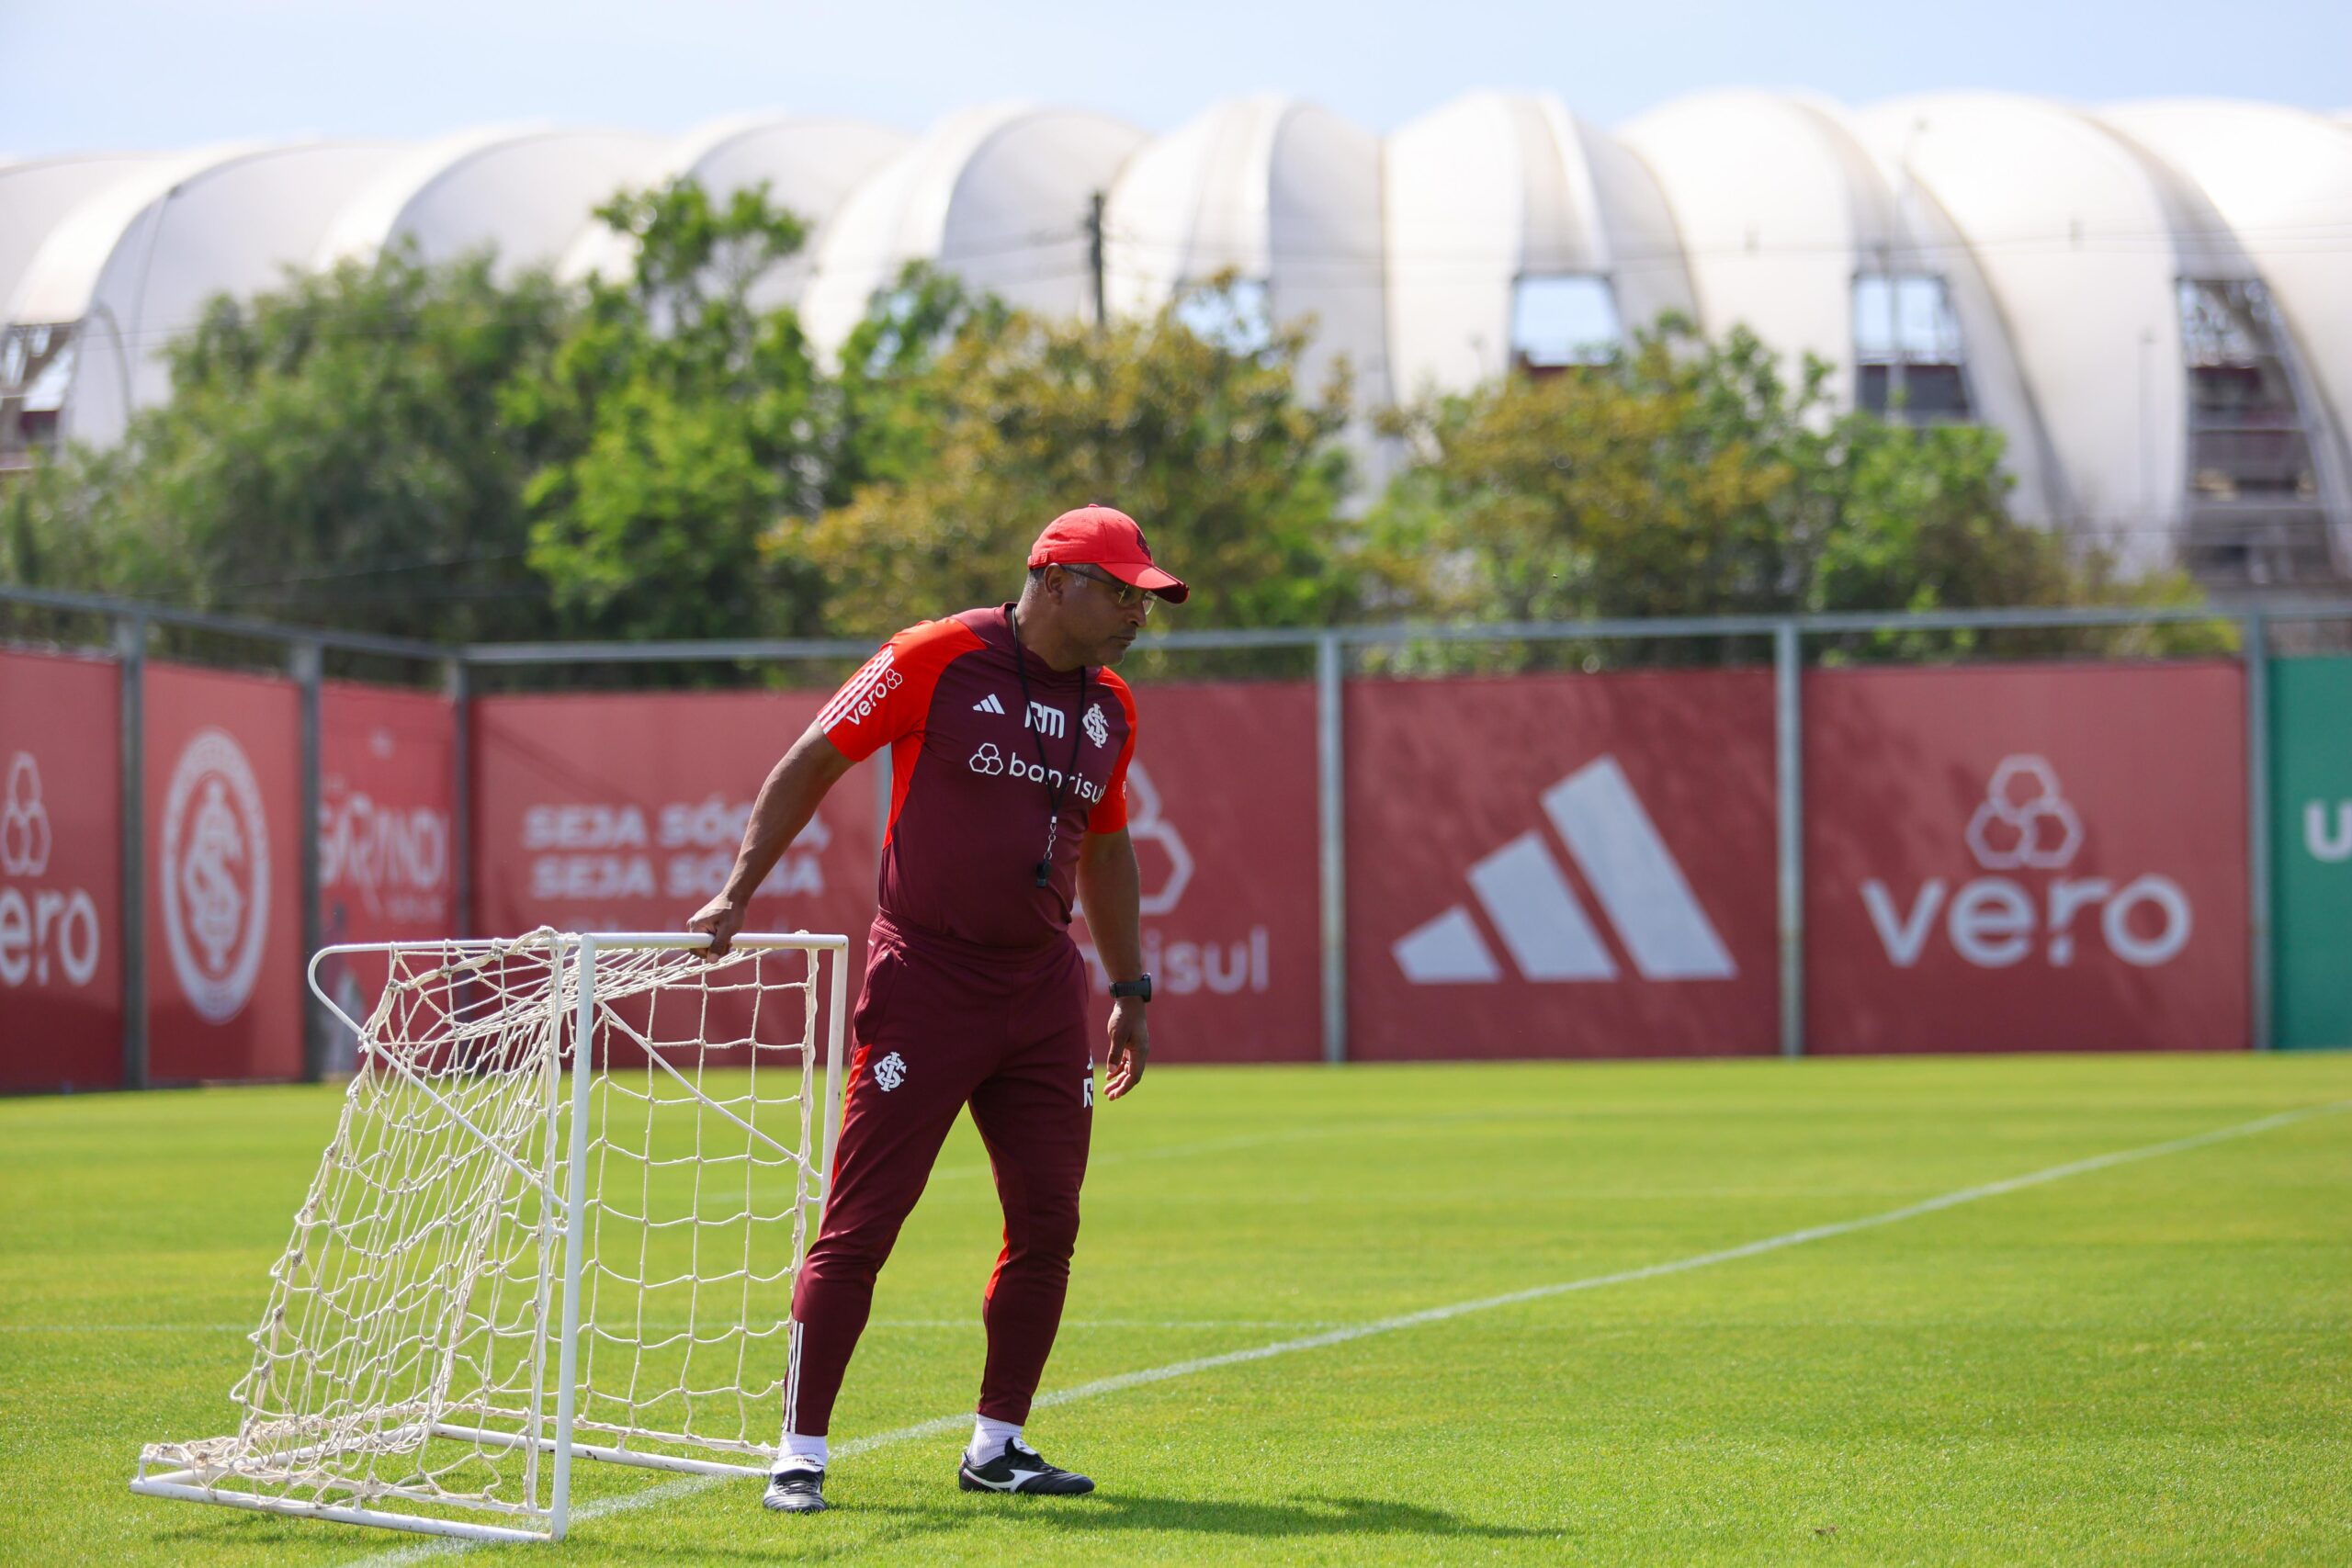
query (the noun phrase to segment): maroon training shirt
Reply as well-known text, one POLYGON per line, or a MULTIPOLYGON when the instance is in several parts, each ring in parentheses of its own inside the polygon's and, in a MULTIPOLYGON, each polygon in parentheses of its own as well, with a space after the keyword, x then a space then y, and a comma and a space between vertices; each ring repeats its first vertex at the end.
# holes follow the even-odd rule
POLYGON ((1029 952, 1050 946, 1068 931, 1081 837, 1126 826, 1125 774, 1134 746, 1136 711, 1127 684, 1106 668, 1058 673, 1023 649, 1028 702, 1025 706, 1007 604, 921 624, 899 633, 841 689, 819 717, 829 740, 854 761, 891 744, 892 797, 879 885, 879 910, 891 924, 917 940, 926 931, 992 948, 1029 952), (1035 886, 1034 867, 1044 855, 1056 784, 1063 797, 1047 887, 1035 886))

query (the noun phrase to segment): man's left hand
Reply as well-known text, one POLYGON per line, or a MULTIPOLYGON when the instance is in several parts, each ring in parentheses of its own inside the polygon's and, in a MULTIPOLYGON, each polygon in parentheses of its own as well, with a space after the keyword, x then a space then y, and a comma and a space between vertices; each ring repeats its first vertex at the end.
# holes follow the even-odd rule
POLYGON ((1141 1078, 1148 1062, 1149 1047, 1145 1003, 1125 997, 1114 999, 1109 1025, 1109 1051, 1106 1062, 1105 1096, 1114 1101, 1130 1091, 1141 1078))

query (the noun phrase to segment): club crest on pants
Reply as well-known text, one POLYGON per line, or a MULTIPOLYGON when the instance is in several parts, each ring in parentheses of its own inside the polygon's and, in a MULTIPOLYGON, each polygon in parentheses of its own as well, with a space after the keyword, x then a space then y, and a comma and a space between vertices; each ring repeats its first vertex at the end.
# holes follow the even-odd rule
POLYGON ((899 1053, 893 1050, 875 1063, 872 1071, 873 1079, 883 1092, 894 1090, 905 1081, 907 1075, 907 1064, 899 1053))

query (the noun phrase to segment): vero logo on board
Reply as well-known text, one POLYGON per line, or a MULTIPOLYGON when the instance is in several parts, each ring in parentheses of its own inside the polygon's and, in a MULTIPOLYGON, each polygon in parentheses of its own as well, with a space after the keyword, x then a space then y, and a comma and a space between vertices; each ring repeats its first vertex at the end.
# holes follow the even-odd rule
MULTIPOLYGON (((1647 980, 1728 980, 1738 974, 1734 961, 1614 758, 1604 755, 1543 792, 1541 803, 1642 977, 1647 980)), ((1531 830, 1474 863, 1467 874, 1471 887, 1521 976, 1538 983, 1607 982, 1619 977, 1618 965, 1539 830, 1531 830)), ((1505 972, 1465 905, 1457 905, 1394 942, 1392 952, 1408 981, 1417 985, 1498 983, 1505 972)))
POLYGON ((2185 948, 2193 930, 2193 911, 2177 882, 2151 873, 2118 886, 2111 878, 2060 874, 2074 863, 2085 841, 2084 825, 2050 763, 2039 755, 2015 754, 2001 760, 1961 836, 1979 867, 1988 873, 1951 887, 1942 877, 1930 877, 1903 904, 1881 879, 1867 879, 1860 892, 1888 960, 1900 969, 1917 965, 1938 931, 1962 962, 1991 970, 2017 965, 2038 953, 2052 967, 2070 966, 2083 942, 2097 942, 2127 964, 2149 968, 2170 962, 2185 948), (2026 872, 2050 874, 2028 881, 2026 872))
POLYGON ((0 804, 0 987, 50 985, 53 974, 72 987, 87 986, 96 976, 101 954, 101 928, 96 900, 87 889, 47 885, 56 834, 43 794, 38 761, 32 752, 17 751, 10 758, 0 804))

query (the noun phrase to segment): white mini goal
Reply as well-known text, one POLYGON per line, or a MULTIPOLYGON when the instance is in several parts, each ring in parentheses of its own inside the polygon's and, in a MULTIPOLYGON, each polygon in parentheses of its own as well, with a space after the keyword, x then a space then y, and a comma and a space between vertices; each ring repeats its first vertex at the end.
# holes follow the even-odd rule
POLYGON ((336 954, 381 967, 385 985, 366 1021, 345 1018, 360 1043, 340 1118, 277 1266, 246 1373, 232 1388, 233 1435, 151 1445, 141 1452, 135 1493, 489 1540, 563 1538, 578 1457, 700 1473, 763 1475, 772 1460, 795 1348, 791 1288, 825 1195, 838 1128, 847 947, 840 935, 745 935, 714 961, 702 936, 539 931, 515 940, 348 945, 322 951, 311 967, 316 995, 319 960, 336 954))

